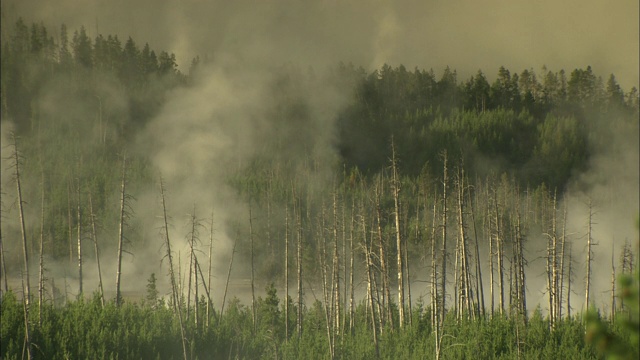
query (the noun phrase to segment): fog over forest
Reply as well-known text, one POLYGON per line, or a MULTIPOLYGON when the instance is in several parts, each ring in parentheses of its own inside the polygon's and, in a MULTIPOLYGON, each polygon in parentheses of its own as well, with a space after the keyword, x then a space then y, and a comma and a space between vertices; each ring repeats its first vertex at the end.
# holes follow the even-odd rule
POLYGON ((257 294, 272 282, 284 300, 284 238, 288 242, 288 295, 297 302, 296 265, 303 260, 305 307, 320 299, 330 314, 327 285, 332 281, 347 313, 348 282, 366 308, 368 258, 374 265, 382 290, 385 246, 391 297, 381 302, 396 303, 402 276, 411 288, 414 307, 418 298, 427 306, 441 304, 431 283, 446 277, 446 307, 452 311, 463 287, 484 282, 484 298, 471 294, 472 301, 490 303, 488 274, 498 262, 490 252, 506 251, 504 268, 508 307, 520 307, 517 262, 525 259, 527 315, 538 306, 549 315, 549 258, 568 260, 570 255, 549 250, 551 239, 571 243, 571 302, 563 305, 566 284, 559 286, 561 308, 584 311, 588 228, 593 239, 590 303, 603 312, 611 311, 612 266, 623 273, 622 253, 629 245, 637 267, 640 206, 640 155, 638 104, 640 38, 637 1, 407 1, 203 1, 189 0, 79 1, 7 0, 2 2, 3 76, 12 75, 2 86, 2 212, 3 280, 22 297, 23 250, 13 155, 17 138, 32 297, 37 291, 41 237, 51 302, 61 305, 78 295, 79 280, 86 296, 97 290, 99 279, 89 212, 95 212, 102 278, 107 299, 115 298, 123 164, 126 158, 125 253, 122 262, 122 291, 126 301, 144 298, 151 273, 155 273, 159 294, 169 305, 173 296, 165 240, 169 236, 182 293, 190 301, 193 246, 204 277, 209 276, 214 309, 236 297, 250 308, 253 299, 248 280, 255 274, 257 294), (457 280, 460 249, 467 240, 480 248, 469 259, 482 279, 457 280), (47 30, 53 55, 33 51, 38 25, 47 30), (117 34, 122 65, 98 50, 103 35, 108 48, 117 34), (164 233, 159 178, 164 182, 169 234, 164 233), (25 23, 32 52, 20 50, 20 20, 25 23), (400 243, 405 245, 412 278, 400 269, 400 243), (61 24, 68 29, 69 59, 62 57, 61 24), (450 246, 441 259, 429 253, 434 243, 450 246), (224 291, 233 248, 235 252, 229 294, 224 291), (86 64, 82 64, 81 33, 89 40, 86 64), (78 249, 82 239, 82 273, 78 275, 78 249), (128 69, 126 55, 130 49, 136 64, 128 69), (525 253, 518 255, 517 244, 523 237, 525 253), (300 257, 295 253, 297 242, 306 245, 300 257), (507 250, 494 249, 504 236, 507 250), (356 260, 352 271, 347 265, 350 256, 356 260), (148 70, 144 60, 154 58, 148 70))
POLYGON ((21 16, 28 21, 42 21, 49 27, 57 29, 62 22, 72 30, 84 25, 92 38, 99 33, 119 35, 121 39, 131 36, 156 48, 171 50, 176 53, 181 70, 185 72, 195 55, 215 57, 231 54, 264 64, 285 62, 322 67, 340 61, 374 69, 387 63, 393 66, 403 64, 410 69, 414 67, 441 69, 447 66, 457 69, 464 78, 474 74, 477 69, 483 69, 493 79, 495 69, 501 66, 512 69, 538 68, 545 64, 555 68, 573 69, 591 65, 598 74, 615 73, 624 88, 638 87, 639 50, 638 3, 634 1, 576 0, 558 2, 547 0, 533 2, 521 0, 513 1, 490 0, 481 3, 467 0, 446 1, 432 0, 369 1, 281 0, 262 2, 245 1, 150 0, 116 1, 96 0, 79 3, 73 0, 51 1, 35 0, 7 0, 2 2, 3 32, 21 16))

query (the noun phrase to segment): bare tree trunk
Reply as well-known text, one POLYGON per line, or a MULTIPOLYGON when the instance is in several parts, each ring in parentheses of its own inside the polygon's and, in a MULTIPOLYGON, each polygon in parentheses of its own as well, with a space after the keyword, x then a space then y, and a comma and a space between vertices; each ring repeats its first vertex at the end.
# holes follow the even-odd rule
POLYGON ((524 251, 522 231, 521 224, 520 213, 517 209, 516 220, 516 242, 518 246, 517 251, 517 265, 519 285, 518 293, 519 299, 519 310, 524 316, 525 324, 527 320, 526 289, 525 266, 526 261, 524 257, 524 251))
MULTIPOLYGON (((194 250, 195 246, 195 242, 197 241, 198 221, 196 215, 195 203, 193 209, 193 214, 191 214, 191 229, 188 243, 189 245, 190 256, 188 280, 187 283, 187 309, 186 318, 189 319, 190 311, 190 305, 192 289, 192 276, 196 276, 196 285, 197 283, 197 275, 195 267, 195 254, 194 250)), ((198 299, 196 294, 195 300, 196 312, 198 299)), ((195 292, 197 295, 197 284, 195 292)), ((196 324, 197 322, 197 314, 196 316, 196 324)))
POLYGON ((447 254, 447 227, 448 223, 447 216, 448 218, 447 197, 448 182, 447 163, 447 153, 445 149, 443 156, 443 195, 442 200, 443 204, 442 219, 442 245, 441 249, 442 257, 441 275, 440 296, 441 302, 439 311, 440 315, 440 328, 442 329, 444 323, 444 319, 446 311, 446 276, 447 254))
MULTIPOLYGON (((187 352, 185 328, 182 316, 182 312, 179 305, 179 296, 174 272, 168 225, 168 219, 166 209, 164 190, 164 185, 161 177, 160 180, 161 202, 162 203, 164 226, 165 244, 167 251, 167 256, 169 263, 169 271, 172 288, 173 302, 174 311, 177 312, 179 320, 181 333, 181 339, 183 350, 183 354, 184 360, 188 360, 187 352)), ((124 179, 123 181, 123 194, 124 192, 124 179)), ((125 178, 123 170, 123 179, 125 178)))
POLYGON ((390 303, 391 299, 390 290, 390 283, 388 275, 385 246, 385 241, 383 240, 382 225, 381 226, 382 218, 382 214, 380 202, 383 189, 383 185, 382 174, 380 180, 377 182, 375 190, 376 194, 376 206, 377 222, 376 220, 380 259, 380 266, 382 274, 382 285, 383 289, 382 294, 382 306, 386 312, 386 323, 388 323, 391 329, 393 327, 393 318, 390 303))
POLYGON ((469 272, 467 246, 464 217, 463 213, 464 203, 464 170, 461 170, 461 174, 458 174, 458 190, 457 203, 459 237, 460 263, 460 272, 461 285, 460 287, 462 299, 460 306, 461 314, 465 313, 471 317, 475 316, 472 304, 473 295, 471 289, 469 272))
POLYGON ((257 330, 257 317, 255 299, 255 276, 254 253, 254 242, 253 235, 252 216, 251 201, 249 201, 249 227, 250 235, 249 233, 250 244, 251 278, 252 307, 253 331, 254 335, 257 330))
MULTIPOLYGON (((490 304, 491 316, 494 316, 495 307, 494 284, 494 240, 493 223, 491 218, 490 201, 489 192, 488 187, 489 182, 487 178, 486 191, 487 204, 486 215, 487 220, 486 222, 488 225, 488 233, 487 233, 489 240, 489 261, 490 283, 490 304)), ((495 199, 492 200, 495 201, 495 199)))
POLYGON ((40 326, 42 326, 42 308, 44 304, 44 285, 45 281, 44 274, 44 239, 45 209, 45 205, 44 174, 42 175, 41 194, 41 215, 40 238, 40 242, 39 246, 40 250, 39 263, 39 284, 38 291, 39 301, 38 324, 40 326))
MULTIPOLYGON (((207 289, 211 289, 212 265, 212 251, 213 247, 214 227, 214 213, 212 209, 211 216, 210 238, 210 242, 208 252, 208 274, 206 284, 207 289)), ((211 297, 209 296, 207 300, 206 318, 206 322, 205 326, 208 328, 210 325, 210 319, 211 315, 212 305, 211 297)))
POLYGON ((317 238, 319 251, 318 254, 318 261, 321 271, 322 290, 327 340, 328 341, 330 356, 332 360, 334 358, 333 345, 332 328, 333 316, 332 318, 333 302, 333 292, 329 290, 327 270, 327 255, 325 234, 326 222, 325 205, 323 199, 320 222, 319 231, 317 238))
POLYGON ((6 265, 5 254, 4 249, 2 243, 2 238, 0 234, 0 257, 1 267, 0 265, 1 277, 3 278, 2 285, 4 294, 5 293, 9 291, 8 284, 8 277, 6 269, 6 265))
POLYGON ((614 260, 614 252, 612 248, 611 264, 612 268, 611 289, 611 320, 612 324, 615 320, 616 308, 616 302, 615 297, 616 291, 615 287, 616 275, 614 260))
POLYGON ((476 274, 476 294, 478 294, 478 313, 484 317, 485 313, 485 308, 484 293, 482 273, 480 262, 479 245, 476 222, 475 219, 473 203, 471 201, 471 197, 468 192, 468 201, 471 206, 471 219, 473 226, 475 242, 476 274))
POLYGON ((394 206, 397 253, 398 294, 399 324, 400 328, 404 328, 405 318, 404 281, 403 248, 400 223, 400 212, 399 195, 401 188, 401 186, 398 174, 397 164, 397 160, 395 156, 395 148, 392 136, 392 182, 391 187, 394 200, 394 206))
POLYGON ((438 220, 437 211, 437 193, 434 195, 433 220, 431 242, 431 306, 432 318, 431 320, 434 331, 435 339, 435 347, 436 359, 440 359, 441 322, 440 318, 444 315, 440 312, 439 301, 438 287, 436 246, 437 218, 438 220))
POLYGON ((586 276, 585 299, 585 303, 584 307, 585 311, 589 309, 590 293, 591 265, 592 255, 591 246, 592 248, 592 215, 593 215, 591 198, 589 199, 588 204, 589 213, 587 227, 587 248, 586 271, 586 276))
POLYGON ((70 265, 71 263, 72 265, 74 256, 73 255, 73 233, 72 228, 71 195, 71 181, 70 179, 67 185, 68 189, 67 195, 68 199, 68 233, 69 253, 69 257, 70 265))
POLYGON ((23 250, 24 268, 24 272, 22 276, 24 298, 23 302, 24 306, 25 332, 25 338, 28 359, 32 358, 30 331, 29 321, 30 299, 29 266, 28 252, 26 231, 22 193, 20 174, 20 156, 18 150, 17 138, 15 134, 11 134, 13 142, 14 171, 18 198, 19 221, 20 221, 23 250))
POLYGON ((340 276, 340 260, 338 246, 338 220, 337 197, 336 191, 334 189, 333 200, 333 243, 334 241, 333 253, 332 288, 333 294, 333 313, 334 317, 333 322, 333 329, 332 333, 334 350, 335 352, 335 338, 340 333, 341 323, 340 325, 341 314, 340 276))
POLYGON ((80 181, 78 178, 77 195, 77 239, 78 261, 79 287, 79 291, 78 296, 79 298, 83 296, 83 286, 82 265, 83 261, 82 260, 82 236, 81 199, 80 185, 80 181))
MULTIPOLYGON (((302 215, 301 210, 298 203, 297 222, 297 291, 297 330, 298 338, 300 338, 302 334, 303 326, 302 322, 303 318, 302 316, 303 312, 303 284, 302 277, 303 279, 302 264, 303 243, 302 234, 302 215)), ((293 197, 294 203, 294 216, 296 216, 296 211, 295 206, 298 200, 296 199, 295 190, 294 191, 293 197)))
MULTIPOLYGON (((197 282, 197 273, 199 273, 202 281, 202 285, 204 289, 207 296, 207 303, 211 303, 211 297, 210 290, 206 283, 203 273, 196 256, 195 259, 196 271, 197 269, 196 278, 196 296, 197 294, 198 287, 197 282)), ((196 315, 196 319, 199 319, 198 315, 196 315)), ((198 314, 198 312, 195 313, 198 314)))
POLYGON ((285 296, 284 300, 285 324, 285 343, 288 343, 289 335, 289 219, 288 204, 285 208, 285 255, 284 274, 284 278, 285 296))
POLYGON ((570 319, 571 315, 571 304, 570 300, 571 292, 571 287, 572 275, 571 277, 572 271, 572 247, 570 243, 569 250, 569 258, 568 279, 567 300, 567 315, 570 319))
POLYGON ((557 305, 558 311, 558 315, 559 319, 562 319, 563 296, 564 286, 564 271, 565 267, 564 263, 565 257, 566 231, 566 219, 567 213, 566 202, 563 209, 563 226, 561 238, 560 260, 559 273, 560 271, 559 288, 557 305))
POLYGON ((557 298, 559 290, 559 278, 557 252, 558 247, 557 234, 557 196, 554 192, 553 207, 552 232, 552 247, 551 251, 552 259, 552 288, 553 308, 552 315, 552 326, 554 326, 558 319, 558 314, 559 312, 556 306, 557 302, 557 298))
POLYGON ((408 251, 408 247, 405 243, 403 254, 404 258, 404 262, 406 275, 407 285, 407 307, 409 314, 409 326, 412 327, 413 325, 412 307, 411 290, 411 281, 408 251))
MULTIPOLYGON (((355 197, 352 201, 352 209, 351 213, 350 234, 350 269, 349 273, 350 277, 349 286, 350 286, 349 305, 349 320, 350 318, 349 328, 351 333, 355 330, 355 316, 354 283, 354 244, 355 210, 356 212, 355 203, 355 197)), ((375 320, 372 325, 375 326, 375 320)))
POLYGON ((220 311, 220 315, 219 319, 218 324, 219 325, 223 315, 228 289, 229 284, 230 280, 230 273, 231 275, 233 261, 236 250, 237 239, 240 235, 236 234, 236 238, 233 245, 230 261, 228 271, 225 288, 223 295, 223 298, 220 311))
POLYGON ((120 201, 119 226, 118 241, 117 262, 116 285, 116 305, 119 306, 122 304, 122 298, 120 289, 121 269, 122 257, 123 249, 125 217, 126 195, 126 156, 123 156, 123 165, 121 187, 120 201))
POLYGON ((362 218, 363 241, 367 272, 367 282, 368 304, 370 309, 373 337, 376 354, 377 359, 379 356, 379 352, 378 335, 377 331, 378 327, 378 322, 376 319, 376 308, 374 305, 374 299, 373 288, 374 282, 372 270, 373 265, 371 257, 373 252, 372 240, 368 240, 370 236, 367 236, 366 225, 366 220, 363 213, 362 218))
POLYGON ((104 296, 104 292, 101 272, 99 251, 97 239, 97 234, 95 220, 95 214, 93 213, 92 198, 90 193, 89 196, 89 202, 90 218, 92 230, 92 235, 94 244, 96 261, 97 265, 99 284, 101 306, 104 307, 105 303, 104 296))
POLYGON ((499 209, 497 193, 494 190, 494 216, 496 229, 495 230, 496 238, 498 270, 498 277, 500 292, 500 299, 499 303, 500 309, 500 315, 504 314, 504 270, 503 259, 504 255, 503 246, 503 242, 501 230, 500 212, 499 209))
MULTIPOLYGON (((27 354, 27 359, 32 359, 33 357, 32 351, 31 336, 31 331, 29 321, 29 308, 26 299, 23 303, 23 310, 25 329, 25 347, 27 354)), ((26 289, 24 281, 24 276, 22 279, 22 285, 23 289, 26 289)), ((24 355, 24 349, 23 351, 23 357, 24 355)))

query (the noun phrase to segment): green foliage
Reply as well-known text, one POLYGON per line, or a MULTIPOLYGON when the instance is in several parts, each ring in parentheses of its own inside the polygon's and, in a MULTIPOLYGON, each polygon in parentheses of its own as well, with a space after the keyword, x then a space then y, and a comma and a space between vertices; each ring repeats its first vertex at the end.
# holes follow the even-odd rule
POLYGON ((640 299, 639 294, 640 272, 636 271, 634 275, 623 274, 618 279, 620 293, 620 297, 626 305, 625 309, 618 313, 614 323, 612 324, 602 319, 599 312, 594 309, 590 309, 585 316, 586 324, 586 341, 594 346, 600 354, 604 355, 607 359, 637 359, 640 355, 640 299))
MULTIPOLYGON (((623 359, 636 359, 638 352, 637 302, 632 304, 633 294, 626 298, 631 305, 629 313, 621 314, 614 326, 594 312, 589 315, 585 336, 585 327, 580 318, 564 318, 552 330, 538 307, 527 320, 498 315, 474 320, 456 320, 454 316, 447 316, 444 327, 442 350, 443 359, 475 358, 528 359, 552 359, 565 358, 598 359, 596 349, 610 358, 623 359)), ((38 325, 33 310, 30 324, 36 359, 92 358, 101 359, 119 358, 182 359, 179 322, 176 315, 168 307, 129 303, 117 307, 113 301, 103 307, 97 294, 91 299, 72 302, 60 308, 44 306, 42 325, 38 325)), ((275 288, 270 284, 266 289, 266 296, 257 300, 258 328, 254 333, 251 310, 234 298, 218 322, 213 317, 209 327, 188 325, 186 335, 193 358, 210 358, 213 354, 217 358, 283 358, 325 359, 329 356, 324 310, 324 306, 318 301, 304 311, 304 329, 300 338, 294 333, 286 340, 284 336, 284 321, 275 288)), ((429 308, 426 312, 418 305, 414 310, 414 326, 393 330, 387 329, 380 338, 380 359, 425 359, 434 358, 434 335, 429 326, 429 308)), ((23 346, 24 326, 22 303, 10 292, 5 294, 0 305, 2 319, 0 330, 2 341, 1 357, 8 359, 20 358, 23 346)), ((353 331, 341 333, 336 339, 336 356, 340 358, 359 359, 375 359, 375 351, 365 303, 360 303, 356 311, 356 323, 353 331)))

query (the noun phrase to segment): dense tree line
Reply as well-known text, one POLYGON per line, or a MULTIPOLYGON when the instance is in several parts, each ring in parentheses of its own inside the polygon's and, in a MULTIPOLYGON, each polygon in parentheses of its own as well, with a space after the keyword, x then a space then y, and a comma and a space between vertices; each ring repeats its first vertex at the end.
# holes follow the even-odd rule
MULTIPOLYGON (((576 261, 570 247, 582 247, 584 237, 565 233, 567 211, 558 205, 572 176, 587 169, 593 149, 609 141, 605 131, 631 133, 638 131, 638 91, 623 92, 612 74, 606 83, 588 67, 570 72, 527 69, 518 74, 501 67, 493 84, 481 71, 466 81, 458 81, 456 71, 446 68, 439 80, 433 71, 386 66, 371 72, 344 63, 334 66, 328 80, 331 86, 354 89, 335 118, 334 157, 320 157, 305 145, 314 141, 313 108, 304 84, 316 84, 315 75, 287 66, 273 70, 265 136, 255 145, 258 150, 236 168, 225 169, 225 177, 243 211, 222 225, 224 233, 236 241, 228 270, 230 274, 235 252, 251 275, 251 306, 232 300, 226 309, 214 310, 204 264, 211 261, 212 237, 208 245, 201 233, 215 231, 196 212, 195 203, 186 233, 189 255, 176 263, 175 236, 169 224, 170 201, 165 202, 165 189, 172 188, 160 180, 161 207, 150 211, 158 214, 164 265, 172 283, 165 300, 160 299, 152 276, 147 303, 126 302, 120 294, 121 257, 148 243, 146 231, 132 209, 136 194, 159 183, 149 155, 130 146, 176 90, 194 87, 204 76, 200 69, 212 65, 195 58, 187 76, 178 71, 174 55, 139 47, 131 37, 123 45, 116 36, 89 38, 83 27, 71 36, 63 25, 57 43, 42 24, 27 25, 20 19, 2 46, 2 120, 14 125, 7 168, 14 175, 11 183, 3 183, 3 221, 19 218, 13 208, 19 208, 22 227, 2 227, 4 245, 20 237, 23 257, 2 258, 3 357, 14 358, 26 350, 35 357, 139 357, 184 358, 214 353, 237 357, 350 358, 425 358, 458 358, 467 356, 545 358, 597 358, 595 350, 584 343, 584 328, 569 298, 576 292, 576 261), (99 264, 101 247, 119 248, 115 302, 105 298, 103 286, 92 300, 83 296, 82 267, 88 257, 99 264), (78 301, 60 293, 46 275, 46 261, 67 260, 78 269, 78 301), (545 301, 537 310, 527 300, 527 281, 532 274, 528 265, 534 255, 544 259, 545 301), (22 303, 9 291, 6 279, 10 272, 27 280, 22 303), (29 296, 29 260, 39 262, 38 301, 29 296), (429 284, 428 291, 411 295, 417 278, 429 284), (270 284, 265 298, 256 297, 255 286, 270 284), (14 185, 24 192, 12 208, 14 185), (276 288, 285 290, 284 301, 277 296, 276 288), (542 255, 526 251, 544 247, 542 255), (287 143, 293 135, 301 141, 287 143)), ((631 313, 628 301, 601 305, 588 300, 590 275, 586 276, 586 303, 608 311, 616 335, 637 352, 637 343, 612 320, 631 313)), ((637 270, 637 249, 627 243, 617 264, 627 276, 637 270)), ((590 245, 591 207, 585 237, 590 245)))

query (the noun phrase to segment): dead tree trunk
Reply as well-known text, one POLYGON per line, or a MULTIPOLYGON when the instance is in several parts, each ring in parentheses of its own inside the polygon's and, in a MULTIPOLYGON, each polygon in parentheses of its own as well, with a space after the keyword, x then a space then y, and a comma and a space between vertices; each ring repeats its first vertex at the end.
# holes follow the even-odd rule
POLYGON ((437 221, 438 217, 437 212, 437 191, 434 195, 433 220, 431 242, 431 293, 430 291, 431 299, 432 326, 434 330, 436 359, 440 358, 441 323, 442 324, 441 318, 443 315, 440 311, 439 303, 440 303, 438 291, 439 286, 437 272, 437 244, 436 246, 437 238, 437 228, 438 230, 437 221))
POLYGON ((591 251, 592 243, 592 218, 593 212, 591 199, 589 199, 588 204, 589 216, 588 214, 587 233, 587 248, 586 271, 585 301, 584 310, 588 310, 589 306, 590 298, 590 286, 591 272, 592 250, 591 251))
POLYGON ((329 289, 328 280, 326 240, 325 236, 326 222, 325 205, 323 199, 320 222, 317 239, 318 243, 318 263, 320 267, 322 288, 324 312, 327 338, 331 360, 334 358, 333 346, 332 325, 333 321, 332 312, 334 303, 333 302, 333 292, 329 289))
POLYGON ((68 212, 67 216, 68 224, 68 232, 69 254, 69 261, 71 265, 73 262, 73 240, 72 221, 71 198, 71 180, 68 181, 67 188, 68 212))
POLYGON ((302 213, 298 202, 297 210, 297 216, 296 213, 295 205, 298 201, 296 198, 294 190, 293 200, 294 198, 294 215, 297 219, 297 255, 297 319, 297 330, 298 338, 302 337, 303 323, 302 325, 303 315, 303 284, 302 277, 303 279, 302 262, 303 246, 302 217, 302 213))
POLYGON ((568 269, 568 274, 567 295, 567 315, 570 319, 571 315, 571 305, 570 298, 571 294, 572 268, 572 247, 570 242, 569 247, 569 257, 568 262, 569 260, 568 269))
POLYGON ((499 209, 498 198, 497 193, 494 189, 494 211, 495 231, 495 235, 497 251, 498 280, 499 284, 500 294, 499 302, 500 310, 500 315, 504 314, 505 307, 504 296, 504 267, 503 260, 504 256, 503 245, 501 219, 501 213, 499 209))
POLYGON ((383 289, 382 294, 382 306, 386 312, 386 323, 393 329, 393 318, 390 303, 391 299, 390 290, 390 283, 387 266, 385 244, 382 231, 382 212, 380 203, 383 190, 383 185, 382 174, 375 187, 376 205, 376 211, 377 219, 376 223, 377 227, 377 232, 379 251, 380 270, 382 274, 382 285, 383 289))
POLYGON ((289 337, 289 219, 288 204, 285 208, 285 249, 284 278, 285 296, 284 300, 285 336, 285 341, 287 344, 289 337))
POLYGON ((220 315, 218 323, 219 326, 224 310, 228 288, 230 280, 230 276, 232 269, 233 261, 236 250, 236 248, 237 240, 239 236, 240 235, 236 234, 236 238, 233 245, 232 250, 229 266, 227 276, 225 288, 223 295, 223 298, 220 311, 220 315))
POLYGON ((485 219, 488 219, 484 222, 488 225, 487 236, 489 240, 489 262, 490 284, 490 313, 492 317, 494 315, 495 307, 494 284, 494 237, 493 226, 492 213, 490 209, 490 202, 496 200, 490 198, 488 187, 489 182, 487 178, 486 191, 486 199, 487 203, 486 214, 485 219))
MULTIPOLYGON (((478 294, 478 314, 484 317, 485 313, 485 308, 484 293, 482 273, 480 262, 479 245, 476 222, 475 217, 475 212, 469 191, 468 194, 468 202, 471 207, 471 219, 473 226, 475 243, 476 275, 476 294, 478 294)), ((477 198, 477 192, 476 194, 476 200, 477 198)))
MULTIPOLYGON (((195 294, 196 294, 194 303, 195 307, 195 311, 197 312, 198 300, 197 295, 197 273, 195 267, 195 243, 197 240, 198 235, 197 233, 199 225, 197 220, 196 213, 195 204, 194 203, 193 212, 191 215, 191 229, 188 240, 190 255, 189 269, 189 273, 187 283, 187 314, 186 316, 189 320, 190 310, 190 304, 192 289, 192 277, 195 276, 196 278, 196 287, 195 294)), ((197 313, 196 314, 196 324, 197 322, 197 313)))
POLYGON ((172 289, 173 305, 174 310, 178 315, 180 326, 184 360, 188 359, 187 353, 186 338, 184 323, 182 316, 182 312, 179 305, 179 296, 176 281, 173 264, 169 233, 164 190, 164 185, 161 177, 160 180, 161 202, 162 204, 164 225, 163 227, 165 239, 165 245, 167 252, 167 256, 169 263, 169 272, 172 289))
POLYGON ((22 277, 24 298, 23 302, 24 306, 25 332, 25 340, 28 359, 32 358, 30 331, 29 321, 30 299, 29 266, 29 262, 24 211, 20 173, 20 164, 21 164, 16 135, 12 134, 13 145, 14 171, 16 185, 17 189, 18 201, 19 218, 21 229, 21 233, 23 249, 24 269, 22 277))
POLYGON ((42 324, 42 309, 44 302, 44 285, 45 281, 44 272, 44 235, 45 213, 45 205, 44 174, 42 175, 41 194, 41 224, 40 228, 39 261, 39 283, 38 290, 39 302, 38 323, 40 327, 42 324))
POLYGON ((563 209, 563 225, 561 238, 560 261, 559 270, 560 276, 559 283, 558 302, 557 300, 558 315, 559 319, 562 319, 563 298, 564 286, 564 277, 565 267, 564 263, 565 259, 566 230, 566 219, 567 213, 566 202, 563 209))
POLYGON ((616 295, 615 297, 616 291, 615 286, 616 278, 616 274, 614 260, 614 252, 612 248, 611 264, 612 268, 611 289, 611 314, 610 316, 611 322, 615 322, 616 306, 616 295))
POLYGON ((89 196, 89 204, 90 218, 92 230, 92 236, 94 244, 95 254, 98 273, 99 286, 100 294, 101 306, 104 307, 105 303, 104 296, 104 292, 102 279, 101 272, 99 251, 97 238, 97 234, 95 220, 95 214, 93 213, 92 198, 90 193, 89 196))
POLYGON ((447 251, 447 232, 448 218, 447 197, 448 191, 447 154, 446 149, 443 154, 443 192, 442 201, 443 205, 442 218, 442 241, 441 254, 442 262, 441 271, 440 298, 441 302, 439 311, 440 315, 440 328, 442 331, 446 309, 446 285, 447 251))
POLYGON ((80 185, 80 181, 78 178, 77 195, 77 239, 78 263, 79 285, 79 290, 78 297, 83 297, 83 289, 82 258, 82 227, 81 198, 80 185))
POLYGON ((120 289, 121 269, 122 258, 123 250, 125 218, 126 213, 125 209, 126 203, 126 156, 123 156, 123 165, 121 186, 120 201, 119 224, 118 242, 117 259, 116 287, 116 305, 119 306, 122 304, 122 298, 120 289))
POLYGON ((394 201, 395 227, 396 237, 398 288, 398 298, 399 320, 400 329, 404 327, 405 319, 404 310, 405 312, 404 284, 403 248, 400 223, 400 210, 399 195, 401 188, 397 166, 397 160, 395 154, 395 148, 392 137, 392 180, 391 188, 394 201))
POLYGON ((250 245, 251 279, 252 306, 253 331, 254 335, 257 330, 257 317, 255 299, 255 278, 254 255, 254 249, 253 228, 252 224, 253 224, 252 216, 251 201, 249 201, 249 229, 250 233, 249 235, 250 245))
MULTIPOLYGON (((524 251, 522 230, 521 223, 520 213, 518 208, 516 215, 516 236, 517 252, 516 256, 517 262, 517 278, 519 287, 518 288, 518 304, 519 310, 521 314, 525 315, 527 314, 526 295, 526 288, 525 267, 526 261, 524 257, 524 251)), ((524 318, 526 323, 527 318, 526 315, 524 318)))
MULTIPOLYGON (((354 250, 355 212, 355 197, 352 201, 352 206, 350 228, 350 269, 349 273, 350 279, 349 284, 350 288, 349 297, 349 329, 352 334, 355 328, 355 315, 354 282, 354 256, 355 258, 354 250)), ((375 325, 375 321, 373 324, 375 325)))
POLYGON ((335 338, 340 332, 341 311, 340 276, 340 260, 338 246, 339 246, 338 235, 338 222, 337 195, 334 189, 333 200, 333 243, 334 241, 333 253, 332 288, 333 306, 333 329, 332 333, 334 348, 335 346, 335 338))
POLYGON ((362 218, 363 244, 366 263, 367 275, 367 282, 368 306, 370 309, 373 338, 377 359, 379 356, 378 333, 378 322, 376 318, 376 308, 374 305, 374 295, 373 291, 374 281, 372 269, 373 265, 372 259, 373 249, 372 239, 368 236, 366 229, 366 219, 363 213, 362 218))
MULTIPOLYGON (((213 209, 211 213, 210 236, 210 242, 208 252, 208 274, 206 282, 206 288, 211 289, 212 265, 212 255, 214 232, 214 214, 213 209)), ((208 328, 210 325, 210 320, 212 308, 213 307, 210 295, 207 300, 206 319, 206 327, 208 328)))
POLYGON ((29 259, 27 238, 24 214, 24 202, 22 196, 20 165, 21 165, 20 157, 18 150, 17 140, 15 134, 12 133, 14 149, 13 153, 14 161, 14 172, 17 189, 18 200, 19 220, 20 222, 23 251, 24 269, 23 276, 25 284, 24 293, 25 304, 28 310, 30 303, 30 293, 29 270, 29 259))
POLYGON ((461 173, 458 173, 458 179, 457 183, 458 187, 457 205, 458 219, 460 267, 460 293, 462 297, 462 300, 460 304, 461 315, 466 314, 471 317, 475 316, 473 305, 473 295, 471 290, 469 270, 469 264, 467 247, 467 243, 465 231, 466 226, 464 220, 463 207, 464 209, 464 170, 461 170, 461 173))
MULTIPOLYGON (((5 293, 9 291, 8 285, 8 281, 7 277, 8 277, 6 269, 6 265, 5 254, 3 246, 1 234, 0 235, 0 263, 1 261, 0 272, 1 272, 0 276, 3 279, 2 284, 3 292, 5 293)), ((0 293, 1 297, 2 293, 0 293)))

